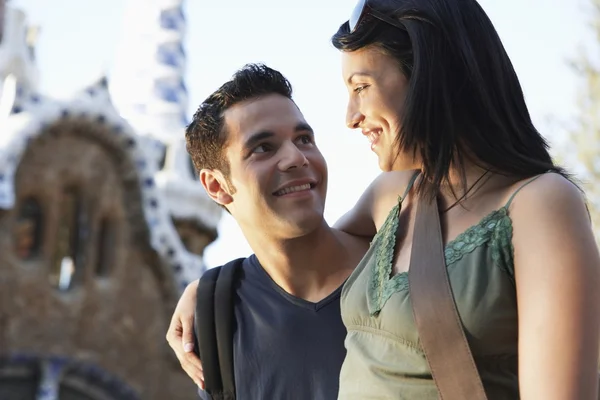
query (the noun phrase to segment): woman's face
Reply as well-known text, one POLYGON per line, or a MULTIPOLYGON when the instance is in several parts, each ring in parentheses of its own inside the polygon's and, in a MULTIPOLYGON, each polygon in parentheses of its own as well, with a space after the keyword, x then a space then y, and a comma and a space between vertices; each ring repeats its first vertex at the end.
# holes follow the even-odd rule
POLYGON ((401 116, 408 86, 408 81, 402 72, 396 60, 372 45, 352 52, 346 51, 342 52, 342 69, 343 77, 349 93, 346 122, 348 127, 352 129, 361 129, 371 145, 371 149, 377 154, 380 168, 384 171, 413 169, 418 168, 419 163, 414 158, 412 152, 401 151, 395 143, 397 135, 401 128, 401 116))

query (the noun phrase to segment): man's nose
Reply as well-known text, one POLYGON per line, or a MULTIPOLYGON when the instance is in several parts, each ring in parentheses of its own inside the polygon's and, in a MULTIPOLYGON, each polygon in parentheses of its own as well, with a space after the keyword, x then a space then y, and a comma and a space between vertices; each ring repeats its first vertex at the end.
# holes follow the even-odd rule
POLYGON ((304 153, 295 144, 290 142, 285 144, 281 150, 282 156, 279 165, 280 169, 285 171, 294 168, 298 168, 302 167, 307 166, 309 162, 304 153))

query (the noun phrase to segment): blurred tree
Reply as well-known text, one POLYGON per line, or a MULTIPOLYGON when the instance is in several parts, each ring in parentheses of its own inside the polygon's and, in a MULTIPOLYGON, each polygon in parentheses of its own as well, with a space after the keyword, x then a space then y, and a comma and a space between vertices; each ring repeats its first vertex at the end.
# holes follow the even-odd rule
POLYGON ((590 0, 590 7, 589 20, 594 39, 593 46, 586 51, 582 51, 580 56, 571 64, 581 80, 581 87, 578 98, 578 115, 570 131, 571 136, 575 150, 576 161, 584 168, 583 180, 588 200, 589 209, 596 233, 597 240, 600 244, 600 65, 594 55, 600 54, 600 0, 590 0))

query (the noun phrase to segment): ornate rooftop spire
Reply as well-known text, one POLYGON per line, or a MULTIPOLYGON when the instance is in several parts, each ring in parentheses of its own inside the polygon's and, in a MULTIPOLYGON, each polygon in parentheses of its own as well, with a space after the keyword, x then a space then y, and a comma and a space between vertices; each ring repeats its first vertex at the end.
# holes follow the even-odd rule
POLYGON ((188 95, 184 80, 186 60, 183 42, 185 35, 186 23, 182 7, 183 0, 130 0, 125 20, 125 30, 110 82, 110 87, 115 104, 122 114, 127 119, 143 134, 148 134, 167 143, 172 136, 179 136, 187 123, 186 115, 188 104, 188 95))
POLYGON ((7 76, 12 75, 22 89, 28 92, 37 92, 39 73, 35 63, 34 51, 38 28, 27 25, 26 16, 24 12, 18 9, 5 6, 4 0, 0 0, 0 33, 2 33, 2 37, 0 41, 0 92, 2 83, 7 76))

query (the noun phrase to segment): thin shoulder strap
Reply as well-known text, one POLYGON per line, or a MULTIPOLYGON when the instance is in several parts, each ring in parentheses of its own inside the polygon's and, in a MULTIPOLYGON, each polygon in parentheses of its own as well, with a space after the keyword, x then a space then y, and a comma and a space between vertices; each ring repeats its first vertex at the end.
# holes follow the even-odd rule
POLYGON ((402 202, 406 197, 412 188, 417 178, 420 174, 420 171, 415 171, 415 172, 412 176, 403 194, 398 199, 399 202, 402 202))
POLYGON ((446 400, 483 400, 487 398, 466 338, 462 324, 454 300, 445 262, 437 199, 430 200, 420 196, 418 201, 409 271, 409 288, 414 316, 419 335, 420 341, 441 399, 446 400))
POLYGON ((504 207, 504 208, 508 209, 510 206, 513 200, 519 191, 526 186, 544 174, 542 174, 535 176, 528 180, 516 189, 513 194, 512 194, 504 207))

